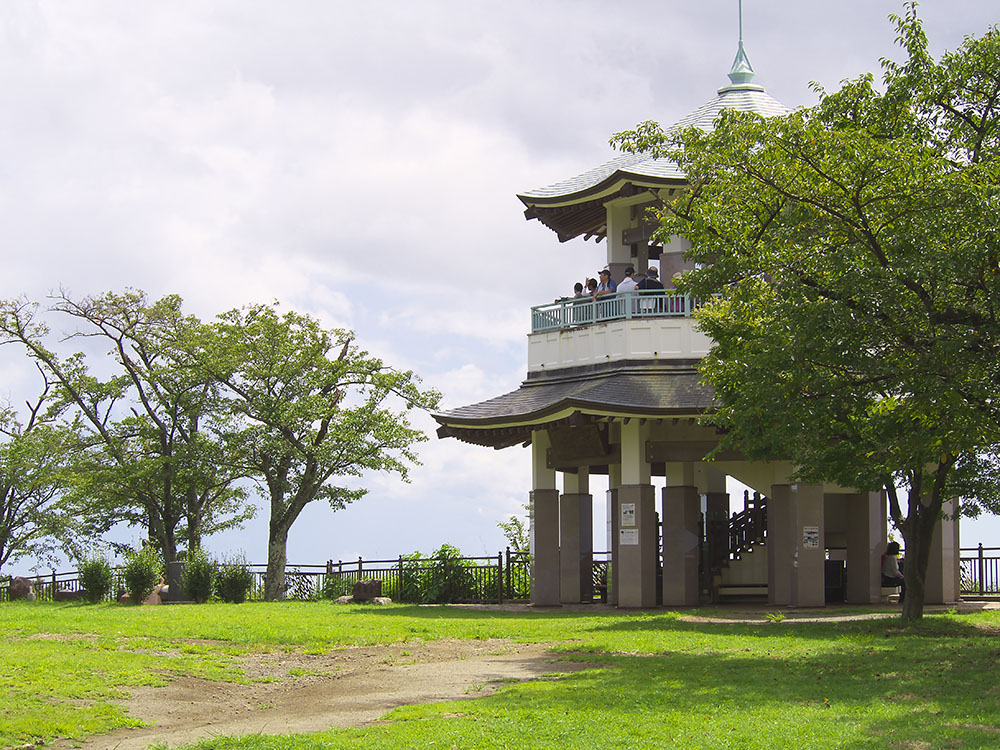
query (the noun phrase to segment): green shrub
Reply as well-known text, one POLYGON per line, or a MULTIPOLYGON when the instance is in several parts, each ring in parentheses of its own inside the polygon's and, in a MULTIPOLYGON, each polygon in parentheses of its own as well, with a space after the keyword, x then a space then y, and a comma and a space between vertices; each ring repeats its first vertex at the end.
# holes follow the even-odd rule
POLYGON ((472 601, 477 598, 475 576, 468 566, 472 564, 462 560, 462 552, 452 545, 444 544, 429 559, 417 552, 403 557, 399 586, 400 601, 426 603, 455 603, 472 601))
POLYGON ((342 596, 346 596, 351 594, 353 590, 353 581, 339 575, 325 575, 321 591, 321 596, 323 599, 334 600, 342 596))
POLYGON ((246 601, 247 595, 254 581, 253 573, 247 566, 245 560, 241 558, 234 558, 224 561, 220 564, 216 573, 215 586, 216 595, 224 602, 239 603, 246 601))
POLYGON ((448 544, 444 544, 434 553, 428 592, 429 601, 437 603, 457 603, 476 599, 476 582, 474 576, 462 559, 462 552, 457 548, 448 544))
POLYGON ((156 550, 151 545, 145 545, 138 551, 132 553, 128 558, 124 567, 123 576, 125 587, 132 603, 140 604, 146 600, 155 588, 162 575, 162 563, 156 550))
POLYGON ((78 571, 79 582, 86 599, 92 603, 97 603, 109 596, 113 583, 113 574, 111 566, 106 559, 96 557, 82 561, 78 571))
POLYGON ((181 575, 181 583, 190 598, 197 603, 204 603, 212 596, 216 575, 217 565, 204 550, 197 549, 188 551, 181 575))

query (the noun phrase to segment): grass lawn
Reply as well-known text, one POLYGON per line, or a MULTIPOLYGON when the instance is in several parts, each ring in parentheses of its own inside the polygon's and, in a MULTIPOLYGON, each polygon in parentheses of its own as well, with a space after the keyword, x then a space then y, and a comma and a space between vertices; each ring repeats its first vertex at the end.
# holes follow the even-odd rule
POLYGON ((686 622, 673 612, 639 613, 544 611, 516 613, 449 607, 394 606, 377 608, 292 603, 129 608, 109 605, 18 603, 0 605, 0 748, 60 737, 79 738, 136 722, 109 700, 140 684, 160 684, 178 674, 194 674, 216 680, 244 680, 232 657, 251 651, 292 650, 318 654, 343 645, 372 645, 444 638, 508 638, 516 641, 550 643, 563 657, 599 664, 599 668, 506 687, 492 696, 466 701, 399 708, 388 714, 389 724, 309 735, 211 739, 196 748, 302 749, 307 748, 614 748, 711 747, 1000 748, 1000 612, 928 615, 921 625, 904 627, 894 620, 814 623, 757 621, 735 624, 686 622))

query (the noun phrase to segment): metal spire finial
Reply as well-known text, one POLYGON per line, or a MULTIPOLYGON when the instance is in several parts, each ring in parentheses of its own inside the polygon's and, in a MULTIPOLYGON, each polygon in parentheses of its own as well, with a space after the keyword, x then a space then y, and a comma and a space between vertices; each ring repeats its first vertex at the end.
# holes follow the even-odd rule
POLYGON ((726 90, 731 90, 735 88, 745 89, 764 90, 760 86, 752 83, 755 76, 754 70, 744 49, 743 32, 742 0, 738 2, 738 25, 739 31, 738 50, 732 66, 728 76, 731 82, 730 86, 720 89, 720 93, 726 90))

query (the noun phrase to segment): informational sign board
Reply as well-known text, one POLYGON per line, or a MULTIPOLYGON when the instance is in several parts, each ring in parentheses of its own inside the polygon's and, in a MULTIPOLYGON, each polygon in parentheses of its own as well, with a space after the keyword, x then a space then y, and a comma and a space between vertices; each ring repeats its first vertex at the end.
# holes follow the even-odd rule
POLYGON ((639 538, 638 529, 633 528, 629 529, 620 529, 620 545, 631 546, 637 546, 639 543, 639 538))
POLYGON ((636 503, 621 503, 621 526, 636 526, 636 503))
POLYGON ((820 535, 818 526, 803 526, 802 548, 807 549, 818 549, 820 546, 820 535))

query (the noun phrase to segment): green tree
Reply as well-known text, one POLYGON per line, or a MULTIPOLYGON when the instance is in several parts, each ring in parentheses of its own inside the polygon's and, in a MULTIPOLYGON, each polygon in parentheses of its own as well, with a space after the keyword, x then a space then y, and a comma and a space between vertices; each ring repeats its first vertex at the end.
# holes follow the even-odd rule
POLYGON ((902 64, 883 60, 883 85, 877 89, 870 74, 845 83, 837 93, 821 91, 819 105, 778 119, 725 111, 714 130, 664 133, 652 122, 612 138, 620 147, 673 158, 686 173, 690 188, 662 210, 662 235, 684 234, 694 244, 688 257, 699 265, 678 286, 711 302, 701 308, 698 323, 716 342, 700 368, 721 406, 709 419, 726 431, 725 441, 755 459, 791 459, 800 479, 888 492, 891 518, 905 540, 907 595, 902 615, 906 620, 922 617, 931 536, 947 498, 961 497, 967 513, 998 506, 997 450, 1000 445, 1000 225, 1000 35, 994 27, 934 61, 913 2, 901 17, 892 16, 907 58, 902 64))
POLYGON ((214 381, 190 365, 188 344, 200 329, 200 321, 181 312, 181 298, 172 295, 151 303, 141 290, 76 300, 63 293, 55 297, 51 312, 75 322, 78 327, 67 340, 96 340, 109 345, 113 366, 102 363, 91 369, 82 353, 63 357, 45 346, 50 329, 40 317, 38 305, 22 299, 0 303, 0 331, 7 342, 19 341, 57 389, 64 403, 76 409, 86 429, 87 450, 78 457, 70 498, 94 536, 119 523, 142 526, 167 563, 175 560, 180 539, 191 549, 198 549, 203 536, 238 525, 254 511, 245 501, 245 491, 236 484, 241 474, 227 458, 227 443, 233 432, 214 381), (92 371, 113 371, 103 380, 92 371))
POLYGON ((414 445, 427 437, 411 426, 407 414, 411 408, 433 408, 439 399, 436 392, 419 390, 417 377, 410 371, 395 371, 353 344, 353 333, 325 329, 314 318, 292 312, 279 315, 273 306, 259 305, 221 315, 200 351, 199 361, 227 389, 233 414, 245 423, 239 440, 246 473, 256 476, 269 503, 268 555, 264 598, 275 601, 284 595, 288 532, 308 504, 322 499, 335 511, 362 497, 367 490, 347 487, 336 482, 371 471, 394 472, 406 481, 409 465, 417 463, 414 445))
POLYGON ((51 387, 47 383, 41 394, 33 401, 26 404, 27 410, 24 420, 10 407, 0 409, 0 570, 6 563, 25 557, 44 559, 50 557, 58 546, 72 547, 73 518, 61 506, 61 493, 67 487, 69 465, 77 448, 76 435, 72 425, 61 421, 59 409, 53 405, 51 387))
MULTIPOLYGON (((507 520, 501 521, 497 523, 497 527, 501 530, 510 548, 514 551, 519 553, 528 552, 530 549, 529 532, 527 526, 521 516, 510 515, 507 520)), ((526 509, 530 508, 526 505, 522 505, 526 509)))

